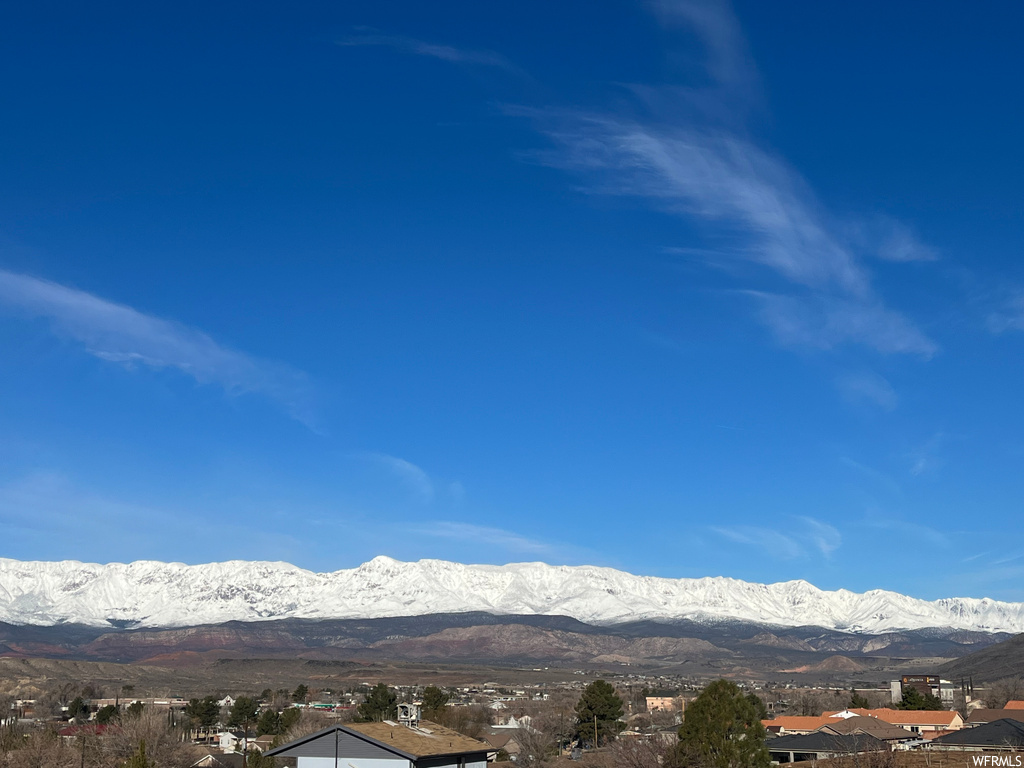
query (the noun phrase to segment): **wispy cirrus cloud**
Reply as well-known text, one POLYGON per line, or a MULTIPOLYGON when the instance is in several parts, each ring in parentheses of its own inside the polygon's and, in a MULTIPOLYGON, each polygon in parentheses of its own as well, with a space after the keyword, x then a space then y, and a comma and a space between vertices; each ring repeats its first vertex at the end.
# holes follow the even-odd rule
POLYGON ((729 5, 715 0, 652 0, 649 5, 662 24, 669 26, 681 26, 693 29, 704 42, 707 48, 706 68, 715 83, 733 88, 751 85, 756 78, 756 69, 738 20, 729 5))
POLYGON ((866 403, 875 405, 887 411, 894 410, 898 402, 898 397, 892 386, 884 377, 869 371, 861 371, 846 374, 838 378, 836 383, 841 393, 850 401, 854 403, 866 403))
POLYGON ((911 461, 910 473, 915 476, 925 475, 935 472, 942 465, 941 450, 947 441, 947 435, 942 432, 937 432, 930 438, 912 450, 908 457, 911 461))
POLYGON ((592 192, 643 197, 670 213, 706 223, 714 236, 729 245, 718 262, 728 258, 737 268, 745 264, 766 268, 794 286, 791 292, 745 291, 759 303, 759 316, 783 344, 829 349, 848 343, 861 344, 882 353, 906 353, 930 358, 938 346, 902 314, 888 307, 872 289, 870 277, 858 255, 800 177, 781 160, 739 136, 688 125, 651 124, 591 114, 511 109, 512 113, 532 117, 560 150, 538 155, 546 163, 585 175, 592 192))
POLYGON ((877 244, 876 255, 883 260, 895 262, 933 261, 939 258, 934 248, 922 242, 907 224, 886 218, 880 221, 875 230, 873 239, 877 244))
POLYGON ((752 547, 776 559, 791 560, 805 557, 814 552, 826 558, 842 545, 842 536, 839 530, 831 525, 808 516, 791 516, 793 523, 786 526, 787 533, 765 526, 736 525, 727 527, 723 526, 711 526, 710 530, 722 537, 738 544, 752 547))
POLYGON ((856 472, 860 477, 869 481, 871 486, 898 497, 903 495, 903 491, 900 485, 891 475, 887 473, 846 456, 842 456, 838 459, 842 464, 856 472))
POLYGON ((222 345, 200 330, 177 322, 148 315, 127 305, 116 303, 87 292, 31 276, 0 270, 0 306, 18 314, 47 319, 56 335, 81 343, 87 352, 99 359, 129 368, 176 369, 200 383, 220 386, 228 395, 257 394, 278 402, 294 418, 314 429, 316 423, 312 387, 306 374, 282 363, 257 358, 222 345))
POLYGON ((828 556, 842 544, 842 537, 839 531, 831 525, 807 516, 798 516, 798 520, 806 526, 805 535, 823 556, 828 556))
POLYGON ((360 454, 360 456, 385 468, 416 495, 422 502, 429 502, 433 500, 435 492, 433 482, 427 472, 417 465, 404 459, 384 453, 371 452, 360 454))
POLYGON ((1024 331, 1024 291, 1017 291, 1004 300, 998 308, 989 314, 987 320, 989 330, 993 333, 1003 333, 1009 331, 1024 331))
POLYGON ((542 555, 550 554, 555 550, 550 545, 501 528, 482 526, 468 523, 448 521, 436 521, 415 527, 416 532, 422 535, 490 545, 514 552, 542 555))
POLYGON ((782 559, 794 559, 805 554, 802 546, 793 538, 771 528, 756 526, 741 525, 729 527, 711 527, 710 530, 735 543, 752 546, 762 551, 770 556, 782 559))
POLYGON ((935 256, 903 224, 885 219, 870 226, 836 217, 821 204, 807 182, 782 157, 758 145, 743 126, 746 104, 756 100, 751 86, 757 79, 743 36, 729 4, 718 0, 656 0, 652 8, 666 26, 686 26, 705 44, 711 87, 631 86, 642 103, 633 113, 508 108, 508 113, 530 118, 555 146, 554 150, 534 155, 546 164, 574 172, 584 179, 586 191, 645 198, 657 208, 701 224, 718 254, 709 260, 717 267, 732 265, 734 274, 782 279, 789 288, 745 291, 757 304, 760 318, 783 344, 827 349, 855 343, 885 354, 910 354, 928 358, 937 352, 937 345, 907 317, 887 305, 874 289, 864 258, 871 256, 896 261, 926 260, 935 256))
POLYGON ((946 547, 950 545, 950 540, 947 534, 926 524, 905 520, 893 515, 887 515, 878 510, 871 510, 863 522, 864 525, 880 530, 898 533, 910 540, 924 541, 937 546, 946 547))
POLYGON ((375 46, 386 47, 417 55, 433 58, 452 63, 477 65, 498 68, 515 73, 521 73, 520 69, 502 55, 489 50, 472 50, 428 42, 404 36, 379 34, 368 32, 347 37, 337 41, 338 45, 345 47, 375 46))

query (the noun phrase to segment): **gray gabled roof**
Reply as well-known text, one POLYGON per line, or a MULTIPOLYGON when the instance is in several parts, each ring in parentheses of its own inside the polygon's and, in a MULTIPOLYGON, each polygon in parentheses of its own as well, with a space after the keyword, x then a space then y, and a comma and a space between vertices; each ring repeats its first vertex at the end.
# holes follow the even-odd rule
POLYGON ((263 756, 333 756, 333 750, 335 742, 334 734, 346 736, 346 746, 350 745, 350 740, 354 739, 367 745, 399 756, 412 762, 416 760, 416 756, 389 745, 380 742, 359 732, 339 724, 330 726, 310 735, 268 751, 263 756), (330 754, 317 754, 325 750, 321 749, 325 747, 330 754))
POLYGON ((935 746, 1020 747, 1024 746, 1024 723, 1014 719, 1001 719, 995 721, 943 735, 931 740, 931 744, 935 746))
POLYGON ((354 723, 347 726, 338 724, 267 752, 266 756, 309 757, 334 757, 336 742, 339 756, 351 758, 379 758, 394 754, 413 762, 424 758, 485 753, 494 750, 489 744, 466 736, 440 725, 423 721, 416 727, 386 721, 369 723, 354 723))
POLYGON ((838 734, 819 731, 811 733, 777 737, 767 742, 767 746, 770 752, 849 753, 887 750, 888 746, 881 740, 867 734, 838 734))

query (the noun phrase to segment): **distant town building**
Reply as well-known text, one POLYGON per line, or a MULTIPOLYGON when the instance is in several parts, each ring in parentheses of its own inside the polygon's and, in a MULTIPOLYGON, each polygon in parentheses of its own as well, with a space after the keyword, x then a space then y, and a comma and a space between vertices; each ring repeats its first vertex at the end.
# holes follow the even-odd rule
POLYGON ((661 696, 648 696, 646 699, 646 707, 648 712, 656 712, 661 711, 670 712, 679 711, 684 708, 684 701, 681 697, 661 696))
POLYGON ((951 681, 942 679, 937 675, 904 674, 898 680, 892 681, 890 688, 892 701, 895 704, 899 703, 908 688, 914 688, 923 695, 932 695, 941 700, 944 705, 953 706, 955 687, 951 681))

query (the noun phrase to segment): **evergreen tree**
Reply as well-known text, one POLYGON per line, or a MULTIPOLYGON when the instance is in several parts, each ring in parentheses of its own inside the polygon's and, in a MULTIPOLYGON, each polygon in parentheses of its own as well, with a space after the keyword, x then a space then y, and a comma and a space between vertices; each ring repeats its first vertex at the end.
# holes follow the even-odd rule
POLYGON ((575 707, 577 718, 577 734, 583 740, 587 740, 597 746, 603 738, 614 737, 622 726, 617 720, 624 713, 623 702, 612 685, 602 680, 597 680, 587 686, 575 707))
POLYGON ((450 700, 450 696, 439 688, 435 686, 428 686, 423 689, 422 704, 423 718, 436 722, 443 717, 444 711, 450 700))
POLYGON ((240 727, 247 732, 250 725, 255 721, 259 708, 258 704, 254 698, 246 696, 239 696, 232 706, 228 722, 228 727, 240 727))
POLYGON ((300 684, 292 694, 293 701, 297 703, 305 703, 309 690, 305 684, 300 684))
POLYGON ((125 713, 131 719, 138 719, 141 715, 144 708, 144 703, 136 701, 127 706, 125 713))
POLYGON ((866 697, 861 695, 853 688, 851 688, 851 697, 847 707, 849 709, 871 709, 870 704, 866 697))
POLYGON ((725 680, 719 680, 710 684, 686 709, 683 724, 679 731, 679 757, 681 764, 705 768, 767 768, 771 761, 765 742, 766 732, 754 705, 735 684, 725 680))
POLYGON ((909 710, 926 710, 937 711, 945 709, 940 699, 930 693, 922 694, 917 688, 909 687, 904 690, 901 702, 896 705, 896 709, 909 710))
POLYGON ((757 720, 764 720, 768 718, 768 713, 767 708, 763 700, 755 694, 751 692, 746 695, 747 700, 749 701, 754 708, 757 720))
POLYGON ((299 708, 289 707, 282 712, 280 718, 280 732, 283 733, 285 732, 299 721, 301 717, 301 711, 299 708))
POLYGON ((80 695, 71 701, 68 706, 67 711, 69 718, 74 719, 86 719, 88 716, 88 708, 80 695))
POLYGON ((358 706, 356 720, 358 722, 378 722, 397 717, 397 695, 384 683, 379 683, 366 694, 363 702, 358 706))
POLYGON ((248 754, 244 768, 275 768, 276 763, 274 758, 265 756, 258 750, 253 749, 248 754))
POLYGON ((146 756, 145 745, 145 741, 141 740, 137 752, 123 764, 123 768, 155 768, 156 764, 148 760, 146 756))
POLYGON ((200 700, 196 698, 191 699, 184 709, 185 714, 190 718, 195 726, 205 728, 210 728, 217 724, 220 717, 220 707, 217 699, 213 696, 207 696, 200 700))
POLYGON ((273 709, 266 709, 260 715, 257 721, 256 728, 257 736, 266 735, 278 735, 281 731, 281 715, 273 709))
POLYGON ((95 720, 98 724, 107 725, 119 719, 119 711, 117 707, 111 704, 112 705, 106 705, 97 711, 95 720))

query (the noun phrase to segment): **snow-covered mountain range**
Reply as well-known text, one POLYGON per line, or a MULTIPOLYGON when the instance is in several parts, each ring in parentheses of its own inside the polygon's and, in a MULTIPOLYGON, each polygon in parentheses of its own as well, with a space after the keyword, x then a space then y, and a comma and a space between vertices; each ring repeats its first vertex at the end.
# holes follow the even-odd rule
POLYGON ((566 615, 591 624, 610 624, 648 619, 733 620, 788 626, 814 625, 830 629, 870 633, 934 627, 995 632, 1024 632, 1024 604, 972 598, 948 598, 931 602, 888 591, 823 591, 802 580, 763 585, 728 578, 672 579, 637 576, 609 568, 521 563, 501 566, 461 564, 436 560, 406 563, 380 556, 354 569, 318 574, 286 563, 233 561, 200 565, 141 561, 125 564, 89 564, 73 561, 32 563, 0 558, 0 621, 16 624, 50 625, 72 623, 100 626, 183 627, 237 620, 374 618, 481 611, 499 614, 566 615))

